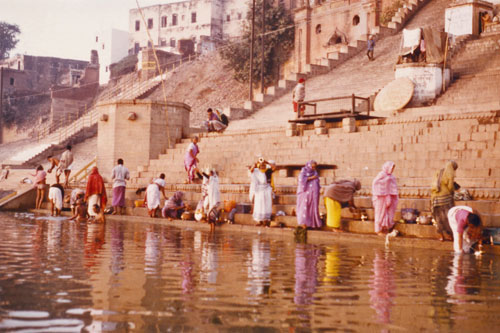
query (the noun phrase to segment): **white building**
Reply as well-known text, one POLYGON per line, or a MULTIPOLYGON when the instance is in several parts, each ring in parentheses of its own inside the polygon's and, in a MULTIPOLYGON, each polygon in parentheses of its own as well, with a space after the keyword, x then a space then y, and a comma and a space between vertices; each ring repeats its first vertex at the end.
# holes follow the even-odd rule
POLYGON ((129 32, 116 29, 109 30, 97 33, 95 37, 95 48, 98 52, 100 68, 99 79, 99 83, 102 85, 108 83, 110 76, 110 65, 119 61, 128 55, 129 32))
POLYGON ((153 44, 160 47, 164 50, 178 53, 179 47, 178 40, 191 40, 197 49, 199 49, 201 39, 215 41, 240 36, 242 24, 246 19, 248 4, 246 0, 190 0, 175 3, 155 5, 141 8, 146 22, 144 22, 140 12, 137 8, 129 10, 129 52, 137 54, 140 49, 149 47, 153 44), (152 41, 148 37, 147 30, 149 30, 152 41))

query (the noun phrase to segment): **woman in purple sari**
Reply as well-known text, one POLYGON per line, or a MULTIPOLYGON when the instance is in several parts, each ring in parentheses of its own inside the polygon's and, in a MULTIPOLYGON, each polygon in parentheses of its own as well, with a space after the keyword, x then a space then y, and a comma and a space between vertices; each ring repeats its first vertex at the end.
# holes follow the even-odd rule
POLYGON ((199 140, 200 139, 196 136, 195 136, 190 144, 187 149, 184 160, 184 165, 186 170, 188 174, 188 183, 192 183, 195 177, 196 172, 198 172, 197 166, 198 160, 196 156, 198 155, 199 151, 198 145, 197 144, 199 140))
POLYGON ((316 168, 317 164, 314 160, 310 160, 302 169, 298 177, 297 198, 296 213, 299 226, 306 228, 306 227, 313 228, 319 228, 323 225, 319 215, 319 196, 320 188, 319 177, 316 168))

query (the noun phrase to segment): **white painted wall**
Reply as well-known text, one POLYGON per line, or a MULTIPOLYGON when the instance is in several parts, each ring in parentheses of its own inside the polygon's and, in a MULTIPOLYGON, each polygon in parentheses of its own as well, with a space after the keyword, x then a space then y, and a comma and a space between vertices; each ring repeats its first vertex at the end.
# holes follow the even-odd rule
POLYGON ((445 32, 458 36, 462 35, 473 34, 473 16, 474 12, 472 4, 465 4, 467 5, 446 8, 445 13, 445 32))
POLYGON ((408 77, 414 84, 414 91, 412 99, 410 103, 413 105, 421 104, 432 100, 441 94, 442 91, 443 79, 445 80, 445 85, 448 86, 450 81, 450 69, 446 69, 443 77, 443 73, 441 65, 433 64, 404 64, 396 66, 395 74, 395 78, 408 77))
POLYGON ((109 69, 110 65, 117 62, 128 55, 129 32, 116 29, 109 30, 98 32, 95 37, 95 48, 98 52, 100 68, 99 79, 99 83, 102 85, 108 83, 110 76, 110 71, 109 69))

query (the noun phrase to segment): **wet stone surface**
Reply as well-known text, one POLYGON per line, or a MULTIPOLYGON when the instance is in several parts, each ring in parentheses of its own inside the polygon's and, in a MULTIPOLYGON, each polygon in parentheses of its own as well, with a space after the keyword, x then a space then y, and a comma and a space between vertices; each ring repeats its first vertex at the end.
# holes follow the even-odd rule
POLYGON ((124 221, 108 221, 106 225, 90 225, 21 213, 11 214, 0 213, 0 331, 89 332, 112 331, 223 331, 280 331, 297 332, 320 331, 394 331, 493 332, 500 322, 500 260, 492 255, 457 255, 444 251, 399 248, 387 250, 381 246, 341 243, 331 245, 295 244, 292 240, 274 239, 270 236, 217 232, 213 234, 170 226, 124 221))

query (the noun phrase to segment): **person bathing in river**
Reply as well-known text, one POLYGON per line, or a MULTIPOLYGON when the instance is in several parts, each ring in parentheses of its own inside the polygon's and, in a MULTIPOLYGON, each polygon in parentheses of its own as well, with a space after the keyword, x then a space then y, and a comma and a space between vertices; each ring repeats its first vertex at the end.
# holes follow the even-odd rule
POLYGON ((43 166, 39 165, 36 170, 35 174, 31 175, 35 177, 34 183, 34 187, 35 187, 37 192, 36 197, 36 203, 35 207, 36 209, 40 209, 43 202, 45 196, 46 180, 47 173, 44 171, 43 166))
POLYGON ((324 199, 327 212, 327 217, 326 226, 331 227, 334 232, 341 232, 341 209, 345 207, 349 207, 351 211, 356 208, 354 204, 353 198, 356 191, 360 190, 361 186, 359 180, 341 180, 337 181, 325 189, 324 199))
POLYGON ((63 186, 58 183, 54 184, 52 184, 49 190, 49 193, 48 198, 51 203, 51 215, 54 216, 60 216, 63 206, 64 189, 63 186))
POLYGON ((380 235, 384 235, 391 231, 394 226, 394 216, 396 211, 398 200, 398 189, 396 179, 393 174, 395 163, 391 161, 386 161, 382 167, 382 171, 376 176, 372 184, 372 199, 374 210, 375 228, 375 232, 380 235))
POLYGON ((97 167, 93 167, 90 174, 88 178, 86 190, 84 199, 88 206, 88 215, 95 218, 96 214, 93 208, 96 204, 100 206, 102 211, 105 209, 107 201, 107 196, 105 187, 103 179, 99 173, 97 167))
POLYGON ((83 200, 83 195, 76 200, 73 216, 68 220, 75 220, 78 222, 83 222, 87 221, 88 215, 88 210, 87 206, 83 200))
POLYGON ((454 249, 455 253, 470 253, 473 245, 479 243, 478 247, 481 252, 482 248, 482 225, 480 217, 468 206, 454 206, 448 212, 448 220, 453 233, 454 249))

